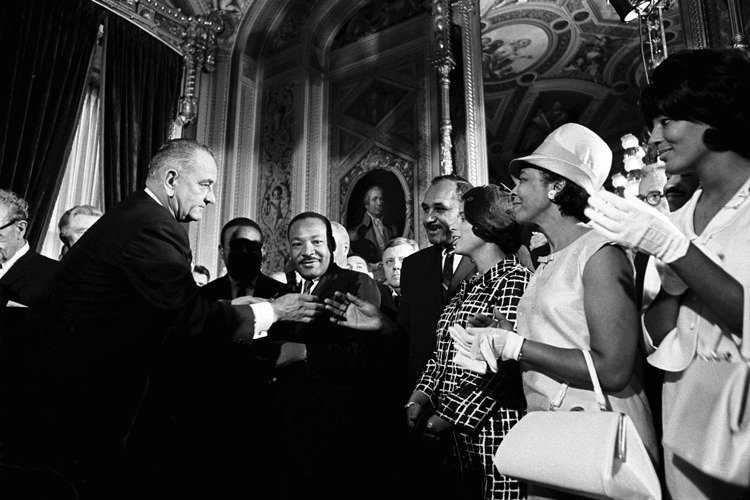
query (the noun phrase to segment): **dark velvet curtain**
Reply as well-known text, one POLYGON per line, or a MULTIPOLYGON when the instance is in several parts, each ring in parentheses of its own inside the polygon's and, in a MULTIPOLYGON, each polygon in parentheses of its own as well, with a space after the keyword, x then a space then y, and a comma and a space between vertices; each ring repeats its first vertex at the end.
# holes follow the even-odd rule
POLYGON ((86 83, 90 56, 95 45, 98 28, 101 21, 102 9, 88 0, 24 0, 20 1, 3 1, 0 6, 0 46, 4 55, 2 73, 0 77, 0 187, 12 190, 29 202, 30 210, 27 238, 33 248, 43 236, 53 209, 74 135, 78 112, 86 83))
POLYGON ((110 14, 105 27, 104 111, 103 122, 104 136, 103 145, 104 189, 105 210, 144 186, 149 159, 167 139, 179 96, 181 77, 181 57, 163 43, 141 29, 116 15, 110 14))

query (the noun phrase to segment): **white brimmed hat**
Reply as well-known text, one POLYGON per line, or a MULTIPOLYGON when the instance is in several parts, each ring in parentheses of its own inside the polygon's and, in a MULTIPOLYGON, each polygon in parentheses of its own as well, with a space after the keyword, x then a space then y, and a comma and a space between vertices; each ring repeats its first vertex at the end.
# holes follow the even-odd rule
POLYGON ((526 163, 557 174, 580 186, 591 194, 599 190, 603 185, 610 171, 613 157, 612 152, 608 146, 596 133, 581 125, 573 123, 569 123, 561 126, 548 135, 544 141, 531 155, 512 160, 509 166, 509 171, 514 180, 518 179, 521 170, 526 163))

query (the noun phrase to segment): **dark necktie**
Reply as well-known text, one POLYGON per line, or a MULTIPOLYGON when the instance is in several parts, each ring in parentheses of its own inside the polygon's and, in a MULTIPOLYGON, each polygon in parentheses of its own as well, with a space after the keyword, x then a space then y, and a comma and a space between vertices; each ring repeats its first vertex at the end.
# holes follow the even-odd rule
POLYGON ((442 278, 443 294, 444 302, 447 301, 449 292, 450 284, 453 274, 454 252, 452 251, 447 251, 445 261, 443 267, 442 278))
POLYGON ((305 280, 304 285, 303 292, 301 293, 306 294, 310 294, 312 286, 313 286, 313 281, 309 280, 305 280))

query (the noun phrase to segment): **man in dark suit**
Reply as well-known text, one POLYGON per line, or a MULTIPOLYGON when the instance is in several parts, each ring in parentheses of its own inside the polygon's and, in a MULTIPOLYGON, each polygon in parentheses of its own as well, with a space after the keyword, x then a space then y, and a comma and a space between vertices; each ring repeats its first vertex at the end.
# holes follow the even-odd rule
POLYGON ((31 249, 25 238, 29 208, 27 202, 11 191, 0 189, 0 251, 0 344, 11 341, 10 337, 27 313, 27 308, 41 293, 49 280, 57 269, 58 262, 41 255, 31 249))
POLYGON ((362 223, 356 226, 349 231, 352 252, 361 255, 368 263, 375 264, 380 263, 385 244, 396 235, 397 231, 395 227, 386 225, 383 220, 384 210, 383 189, 379 186, 372 186, 366 193, 364 198, 365 212, 362 223))
MULTIPOLYGON (((234 339, 251 342, 255 333, 268 329, 274 320, 303 319, 319 314, 320 308, 315 299, 291 296, 286 300, 240 307, 207 300, 199 293, 190 271, 191 254, 187 232, 180 223, 200 220, 207 205, 214 202, 213 185, 218 174, 212 151, 192 140, 180 139, 167 142, 151 160, 146 186, 108 211, 68 252, 44 292, 33 304, 8 357, 7 400, 3 402, 2 441, 5 466, 18 465, 17 471, 50 470, 48 477, 65 477, 77 491, 81 500, 144 497, 143 492, 127 492, 144 479, 132 474, 125 479, 123 456, 132 428, 140 426, 138 416, 148 395, 149 378, 159 365, 158 353, 168 335, 190 335, 212 330, 224 333, 205 337, 207 347, 234 339)), ((25 493, 31 486, 23 473, 13 475, 5 482, 25 493)))
MULTIPOLYGON (((388 480, 379 473, 389 464, 381 452, 385 442, 380 436, 389 424, 380 416, 367 423, 362 419, 367 415, 373 415, 382 399, 378 397, 377 376, 382 363, 387 363, 380 354, 383 341, 387 340, 377 332, 360 332, 332 324, 328 313, 307 324, 277 324, 269 332, 270 340, 282 342, 278 359, 275 387, 275 421, 279 427, 275 432, 276 476, 274 480, 279 498, 375 498, 378 484, 388 480), (380 480, 362 483, 362 471, 380 480)), ((341 268, 332 261, 336 246, 329 220, 318 213, 306 212, 295 217, 288 226, 292 262, 298 282, 292 285, 321 299, 332 298, 335 292, 348 292, 379 306, 380 298, 374 281, 365 274, 341 268)))
POLYGON ((379 285, 381 293, 381 311, 393 321, 396 322, 401 298, 401 271, 403 262, 405 258, 420 250, 415 240, 399 237, 391 240, 387 243, 383 253, 383 267, 385 278, 385 283, 379 285))
POLYGON ((31 248, 25 238, 29 208, 27 202, 11 191, 0 189, 0 248, 0 307, 4 308, 8 305, 15 306, 29 306, 33 300, 40 295, 49 280, 57 269, 57 262, 39 254, 31 248))
MULTIPOLYGON (((403 391, 402 401, 406 402, 414 390, 427 362, 435 353, 437 341, 437 324, 444 307, 450 300, 462 281, 476 272, 476 267, 468 257, 454 256, 452 252, 454 239, 451 228, 456 227, 459 220, 462 196, 473 186, 461 178, 453 175, 434 177, 422 203, 424 218, 423 224, 431 245, 407 257, 403 262, 400 279, 401 297, 397 323, 401 341, 405 333, 409 346, 405 385, 399 388, 403 391)), ((411 435, 405 451, 400 480, 405 495, 410 496, 417 494, 427 497, 443 497, 453 486, 452 469, 444 465, 450 462, 448 448, 437 442, 422 441, 417 435, 411 435)))
POLYGON ((227 274, 207 284, 201 291, 206 297, 212 300, 230 300, 238 297, 249 296, 263 298, 271 298, 277 295, 285 285, 267 276, 261 272, 261 267, 263 240, 262 232, 258 224, 249 218, 240 217, 231 220, 224 225, 221 234, 221 243, 219 247, 223 261, 227 269, 227 274))
POLYGON ((451 230, 458 221, 461 197, 473 186, 460 177, 450 175, 433 178, 421 206, 425 217, 424 223, 430 246, 404 259, 401 275, 401 299, 398 320, 399 329, 407 334, 409 341, 409 358, 405 391, 411 394, 421 373, 436 347, 436 327, 442 310, 462 281, 476 272, 476 268, 468 257, 453 256, 453 236, 451 230))

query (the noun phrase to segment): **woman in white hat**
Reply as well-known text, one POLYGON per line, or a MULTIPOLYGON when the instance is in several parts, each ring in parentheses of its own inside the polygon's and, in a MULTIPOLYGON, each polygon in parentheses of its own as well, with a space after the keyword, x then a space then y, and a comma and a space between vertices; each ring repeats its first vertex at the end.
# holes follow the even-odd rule
MULTIPOLYGON (((587 128, 573 123, 562 126, 551 133, 532 155, 511 162, 510 173, 518 182, 513 192, 514 214, 520 224, 535 224, 550 242, 551 254, 540 262, 518 307, 517 332, 501 317, 496 316, 498 328, 468 328, 466 333, 457 327, 456 344, 466 349, 481 338, 485 346, 481 354, 491 365, 493 358, 520 361, 528 411, 567 410, 578 407, 588 411, 599 411, 583 351, 590 351, 602 388, 613 410, 624 413, 632 419, 653 461, 657 461, 657 446, 651 414, 641 383, 635 375, 640 328, 634 297, 634 272, 631 260, 625 250, 592 230, 583 212, 590 194, 600 189, 610 170, 612 159, 612 152, 603 140, 587 128)), ((570 498, 559 492, 529 484, 529 498, 570 498)))

